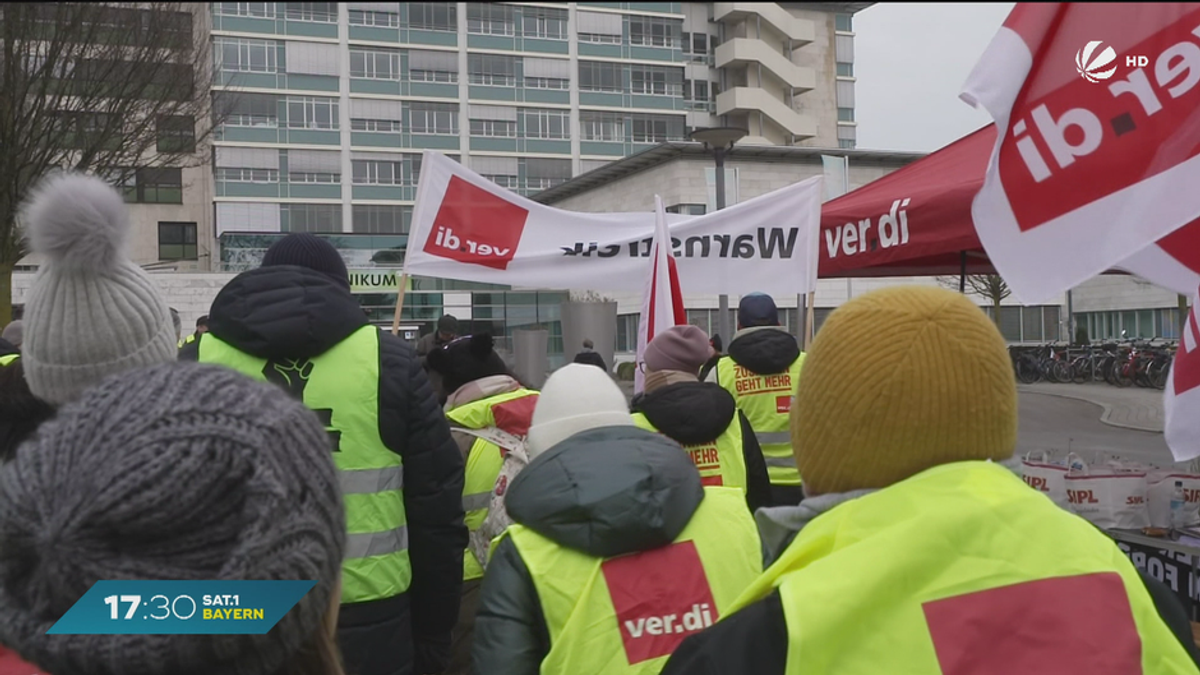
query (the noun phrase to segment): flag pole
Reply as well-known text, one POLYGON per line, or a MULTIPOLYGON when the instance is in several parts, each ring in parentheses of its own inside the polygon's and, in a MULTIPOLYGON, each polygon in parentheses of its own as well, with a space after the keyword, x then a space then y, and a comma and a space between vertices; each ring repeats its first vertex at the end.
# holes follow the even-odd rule
POLYGON ((807 298, 804 345, 804 351, 807 352, 811 344, 814 334, 814 315, 815 291, 809 291, 807 298))
POLYGON ((399 283, 397 299, 391 331, 394 336, 398 335, 401 318, 408 282, 408 276, 407 272, 402 272, 399 279, 399 283))

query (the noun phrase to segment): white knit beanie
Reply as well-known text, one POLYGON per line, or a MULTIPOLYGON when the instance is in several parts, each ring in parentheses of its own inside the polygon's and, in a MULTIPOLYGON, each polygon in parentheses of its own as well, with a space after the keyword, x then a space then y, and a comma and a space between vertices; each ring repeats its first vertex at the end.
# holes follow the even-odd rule
POLYGON ((81 391, 109 375, 139 367, 174 361, 178 353, 169 309, 147 275, 126 257, 125 246, 130 226, 127 210, 121 196, 102 179, 66 172, 50 178, 36 191, 23 216, 32 250, 45 256, 25 302, 25 335, 22 347, 25 375, 33 395, 58 405, 76 398, 81 391))
POLYGON ((527 436, 527 449, 531 459, 575 434, 592 429, 611 426, 633 426, 633 422, 624 395, 605 371, 586 364, 568 364, 552 374, 541 391, 527 436))

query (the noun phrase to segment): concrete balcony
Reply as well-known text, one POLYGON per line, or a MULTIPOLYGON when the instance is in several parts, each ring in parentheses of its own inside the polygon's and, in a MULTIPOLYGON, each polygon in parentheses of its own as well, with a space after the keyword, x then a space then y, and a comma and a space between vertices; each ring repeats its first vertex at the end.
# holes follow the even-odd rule
POLYGON ((809 91, 815 87, 816 75, 814 69, 798 66, 761 40, 746 38, 736 38, 717 46, 715 63, 718 68, 759 64, 780 79, 795 92, 809 91))
POLYGON ((815 38, 815 24, 811 21, 795 17, 777 3, 734 2, 732 3, 714 3, 714 20, 718 22, 737 23, 754 16, 759 16, 793 41, 794 47, 812 42, 815 38))
POLYGON ((718 95, 716 113, 720 115, 739 113, 761 112, 786 131, 800 140, 816 136, 816 122, 812 117, 798 113, 787 105, 763 89, 748 87, 735 87, 718 95))

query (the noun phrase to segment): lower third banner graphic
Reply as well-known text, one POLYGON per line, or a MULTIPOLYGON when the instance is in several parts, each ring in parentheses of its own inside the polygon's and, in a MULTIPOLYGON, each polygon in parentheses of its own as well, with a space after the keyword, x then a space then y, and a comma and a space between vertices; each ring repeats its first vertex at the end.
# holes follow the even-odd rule
POLYGON ((121 580, 117 581, 99 581, 48 630, 47 634, 160 634, 265 634, 315 586, 315 581, 254 580, 210 581, 121 580))

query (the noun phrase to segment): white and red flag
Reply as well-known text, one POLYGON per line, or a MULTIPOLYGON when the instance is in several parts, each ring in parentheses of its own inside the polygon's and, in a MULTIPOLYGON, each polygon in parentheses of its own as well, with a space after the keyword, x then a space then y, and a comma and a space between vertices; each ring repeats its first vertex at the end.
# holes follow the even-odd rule
POLYGON ((687 321, 683 298, 680 287, 675 258, 671 253, 671 240, 668 230, 665 210, 661 198, 655 195, 656 220, 650 262, 646 274, 646 279, 639 325, 636 357, 637 365, 635 376, 635 394, 644 390, 644 370, 643 359, 646 347, 657 334, 677 325, 685 325, 687 321))
POLYGON ((990 112, 999 132, 983 187, 974 200, 972 213, 977 231, 991 261, 1023 302, 1040 303, 1132 257, 1200 215, 1200 12, 1200 5, 1185 3, 1021 3, 1016 6, 967 80, 961 98, 990 112))
MULTIPOLYGON (((1200 274, 1200 151, 1200 5, 1187 3, 1018 3, 964 84, 963 100, 986 109, 996 122, 998 136, 983 186, 973 202, 972 215, 979 236, 993 264, 1023 303, 1041 303, 1110 268, 1122 268, 1183 293, 1196 295, 1200 274)), ((1183 330, 1183 340, 1165 393, 1166 439, 1177 461, 1200 457, 1200 340, 1194 308, 1183 330)))

